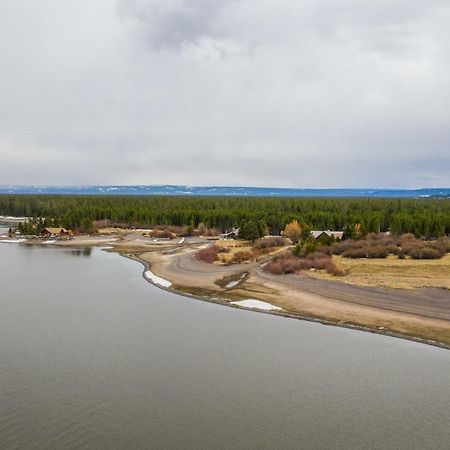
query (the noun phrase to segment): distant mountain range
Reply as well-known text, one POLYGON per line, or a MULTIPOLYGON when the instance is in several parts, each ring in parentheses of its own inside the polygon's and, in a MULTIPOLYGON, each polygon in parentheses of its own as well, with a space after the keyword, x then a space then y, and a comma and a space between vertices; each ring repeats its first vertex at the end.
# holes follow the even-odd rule
POLYGON ((138 185, 122 186, 116 185, 94 186, 6 186, 0 186, 0 194, 41 194, 64 195, 172 195, 207 196, 258 196, 281 197, 373 197, 396 198, 450 198, 450 188, 398 189, 317 189, 283 188, 250 187, 202 186, 162 185, 138 185))

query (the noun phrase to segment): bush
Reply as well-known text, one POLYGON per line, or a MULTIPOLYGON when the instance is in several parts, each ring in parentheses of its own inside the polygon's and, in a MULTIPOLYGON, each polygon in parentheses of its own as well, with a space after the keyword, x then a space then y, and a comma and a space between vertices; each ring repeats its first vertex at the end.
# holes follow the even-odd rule
POLYGON ((416 249, 415 249, 408 254, 414 259, 438 259, 442 257, 442 254, 437 251, 438 250, 428 247, 424 247, 416 249))
POLYGON ((302 263, 300 259, 292 255, 288 254, 286 254, 276 257, 271 260, 264 266, 264 270, 273 274, 279 275, 284 274, 294 273, 302 268, 302 263))
POLYGON ((195 256, 197 260, 208 263, 212 263, 218 259, 219 248, 217 245, 213 245, 203 249, 199 250, 196 254, 195 256))
POLYGON ((324 270, 333 275, 342 275, 343 273, 333 264, 331 256, 320 252, 314 252, 302 258, 298 258, 291 254, 285 254, 274 258, 265 265, 264 270, 273 274, 277 275, 294 273, 303 270, 315 269, 318 270, 324 270))
POLYGON ((256 240, 254 244, 254 248, 263 250, 271 248, 284 246, 286 242, 284 238, 282 237, 271 237, 269 238, 265 238, 256 240))
MULTIPOLYGON (((407 234, 400 236, 394 236, 383 234, 369 234, 365 240, 350 240, 334 243, 331 247, 332 254, 341 255, 348 258, 386 258, 389 254, 397 255, 401 260, 408 256, 416 259, 433 259, 441 257, 450 251, 450 239, 446 237, 433 241, 426 241, 417 239, 413 234, 407 234)), ((317 248, 318 251, 322 251, 328 253, 327 249, 322 250, 317 248)))
POLYGON ((390 253, 387 247, 384 247, 380 245, 378 246, 371 247, 368 249, 368 253, 367 257, 370 258, 386 258, 389 254, 390 253))
POLYGON ((448 237, 444 237, 434 241, 430 242, 429 245, 433 248, 435 249, 443 255, 450 252, 450 240, 448 237))
POLYGON ((161 238, 166 238, 173 239, 175 236, 172 232, 166 229, 162 230, 160 229, 156 229, 158 230, 153 230, 148 233, 148 234, 150 237, 161 238))
POLYGON ((361 247, 359 248, 355 248, 346 250, 342 255, 343 257, 350 258, 367 258, 368 256, 368 251, 365 247, 361 247))
POLYGON ((251 260, 256 256, 253 252, 246 250, 242 251, 240 251, 235 253, 231 261, 233 263, 242 263, 242 262, 251 260))
MULTIPOLYGON (((347 253, 351 254, 355 251, 367 248, 369 242, 361 240, 354 240, 350 239, 337 243, 333 243, 332 248, 333 254, 346 256, 345 254, 347 253)), ((362 252, 359 253, 365 256, 348 256, 346 257, 366 257, 366 251, 362 252)), ((358 254, 356 252, 353 254, 358 254)))

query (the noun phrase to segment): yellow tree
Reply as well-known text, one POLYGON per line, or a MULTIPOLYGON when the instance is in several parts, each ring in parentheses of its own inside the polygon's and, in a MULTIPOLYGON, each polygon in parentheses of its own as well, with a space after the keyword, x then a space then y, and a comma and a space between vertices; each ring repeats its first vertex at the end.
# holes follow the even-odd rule
POLYGON ((287 224, 283 232, 283 237, 289 238, 294 244, 298 242, 299 242, 300 239, 302 234, 302 230, 301 226, 297 220, 293 220, 293 221, 287 224))

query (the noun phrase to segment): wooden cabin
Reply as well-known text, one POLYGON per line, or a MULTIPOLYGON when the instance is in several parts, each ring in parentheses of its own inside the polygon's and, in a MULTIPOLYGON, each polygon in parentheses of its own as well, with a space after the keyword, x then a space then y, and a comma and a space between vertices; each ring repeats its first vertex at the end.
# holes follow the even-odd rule
POLYGON ((43 237, 68 237, 73 235, 73 234, 72 230, 66 229, 62 227, 48 227, 41 231, 40 235, 43 237))
POLYGON ((311 231, 311 237, 312 237, 316 240, 318 240, 323 237, 329 237, 333 238, 337 240, 341 240, 343 237, 343 231, 339 231, 321 230, 317 230, 315 231, 311 231))

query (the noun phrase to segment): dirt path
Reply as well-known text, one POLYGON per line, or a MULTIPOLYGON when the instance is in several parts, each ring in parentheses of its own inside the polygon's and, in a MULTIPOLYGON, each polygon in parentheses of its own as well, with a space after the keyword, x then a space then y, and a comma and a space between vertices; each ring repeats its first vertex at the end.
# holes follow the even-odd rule
POLYGON ((253 271, 256 269, 256 263, 246 264, 238 264, 227 266, 206 263, 196 260, 194 256, 195 249, 187 249, 171 254, 165 254, 161 252, 149 252, 141 254, 140 257, 151 265, 151 270, 157 275, 170 281, 174 284, 179 286, 218 291, 223 290, 214 282, 218 279, 238 273, 253 271))
POLYGON ((373 307, 425 317, 450 321, 450 291, 443 289, 424 288, 415 290, 410 290, 386 288, 377 288, 363 287, 312 278, 304 274, 276 276, 258 270, 258 276, 263 280, 268 280, 285 285, 302 292, 314 294, 326 298, 344 302, 373 307))

